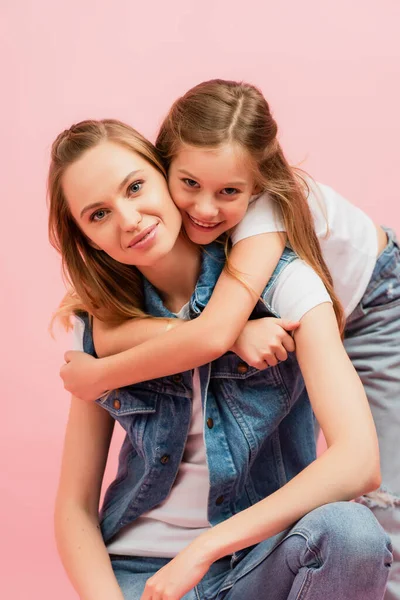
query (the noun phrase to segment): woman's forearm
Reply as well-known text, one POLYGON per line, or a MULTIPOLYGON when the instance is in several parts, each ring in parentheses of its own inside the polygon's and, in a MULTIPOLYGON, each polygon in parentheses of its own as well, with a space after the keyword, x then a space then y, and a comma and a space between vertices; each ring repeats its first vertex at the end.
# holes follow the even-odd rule
POLYGON ((79 596, 80 600, 124 600, 123 595, 113 572, 108 554, 102 538, 97 518, 91 516, 82 508, 74 505, 69 507, 57 505, 55 515, 55 531, 58 550, 65 569, 71 582, 79 596))
POLYGON ((363 456, 363 447, 339 445, 333 446, 288 483, 277 491, 258 503, 216 526, 193 542, 200 545, 206 552, 212 562, 226 555, 260 542, 286 529, 309 512, 318 507, 331 502, 348 500, 379 487, 375 464, 369 464, 370 450, 363 456))
POLYGON ((245 547, 255 544, 282 531, 312 510, 326 503, 351 499, 376 489, 380 484, 379 451, 375 427, 362 384, 342 345, 331 305, 323 304, 310 311, 302 318, 300 327, 295 334, 297 355, 312 407, 327 441, 328 450, 280 489, 259 503, 226 521, 205 534, 199 541, 210 545, 210 551, 214 560, 245 547))

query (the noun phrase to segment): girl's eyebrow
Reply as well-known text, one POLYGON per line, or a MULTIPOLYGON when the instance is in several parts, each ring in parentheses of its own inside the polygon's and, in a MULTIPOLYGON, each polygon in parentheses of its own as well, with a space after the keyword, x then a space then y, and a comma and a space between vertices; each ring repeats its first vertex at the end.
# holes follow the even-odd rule
MULTIPOLYGON (((118 187, 117 192, 121 192, 124 187, 129 180, 134 176, 143 172, 142 168, 139 170, 134 170, 129 173, 123 180, 118 187)), ((80 214, 80 218, 82 218, 86 212, 99 207, 105 202, 99 201, 94 203, 93 203, 83 208, 80 214)))
MULTIPOLYGON (((232 187, 237 186, 241 187, 247 185, 247 182, 243 181, 233 181, 228 183, 227 183, 223 186, 226 187, 232 187)), ((187 170, 180 168, 176 170, 178 171, 178 172, 186 175, 190 178, 197 181, 198 178, 197 178, 187 171, 187 170)))

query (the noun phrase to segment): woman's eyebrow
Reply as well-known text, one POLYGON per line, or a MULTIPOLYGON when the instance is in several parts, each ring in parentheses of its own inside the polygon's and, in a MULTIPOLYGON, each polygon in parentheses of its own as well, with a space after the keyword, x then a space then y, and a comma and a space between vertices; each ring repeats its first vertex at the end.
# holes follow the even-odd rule
MULTIPOLYGON (((134 170, 129 173, 123 180, 118 187, 117 191, 119 192, 123 189, 126 184, 130 179, 138 174, 143 172, 142 168, 139 170, 134 170)), ((99 201, 94 203, 93 203, 83 208, 80 214, 80 218, 82 218, 86 212, 99 207, 105 202, 99 201)))
POLYGON ((138 174, 143 172, 142 168, 138 170, 134 170, 129 173, 124 179, 121 183, 118 188, 118 192, 119 192, 123 189, 126 184, 131 178, 132 177, 138 174))

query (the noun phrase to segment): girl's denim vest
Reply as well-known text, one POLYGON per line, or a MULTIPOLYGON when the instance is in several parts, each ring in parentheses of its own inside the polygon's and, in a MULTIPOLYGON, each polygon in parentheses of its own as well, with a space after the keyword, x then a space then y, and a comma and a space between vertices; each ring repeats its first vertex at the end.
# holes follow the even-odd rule
MULTIPOLYGON (((249 366, 233 353, 229 352, 217 360, 199 368, 204 419, 204 436, 210 480, 210 491, 208 501, 208 520, 214 525, 249 507, 280 488, 315 459, 313 415, 295 354, 290 354, 288 359, 274 367, 261 371, 249 366)), ((122 528, 166 499, 174 483, 184 451, 192 413, 192 372, 188 371, 118 389, 110 393, 105 401, 97 401, 126 429, 126 436, 120 451, 118 473, 106 492, 101 514, 101 529, 106 544, 122 528)), ((204 250, 201 274, 190 302, 191 319, 197 317, 209 300, 225 260, 222 246, 213 243, 204 250)), ((276 316, 269 304, 271 293, 281 272, 297 256, 286 248, 253 314, 253 318, 276 316)), ((146 311, 155 316, 174 317, 163 304, 155 288, 144 280, 146 311)), ((95 355, 88 319, 84 317, 85 324, 84 351, 95 355)))

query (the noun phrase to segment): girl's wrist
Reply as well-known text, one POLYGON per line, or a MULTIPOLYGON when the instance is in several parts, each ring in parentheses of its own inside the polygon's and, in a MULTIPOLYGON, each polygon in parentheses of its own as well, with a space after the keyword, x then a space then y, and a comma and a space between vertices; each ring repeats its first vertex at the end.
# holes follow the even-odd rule
POLYGON ((101 358, 96 361, 97 365, 98 373, 98 378, 99 386, 106 391, 115 389, 119 387, 113 379, 113 373, 115 370, 114 360, 113 360, 116 355, 112 355, 107 357, 101 358))

